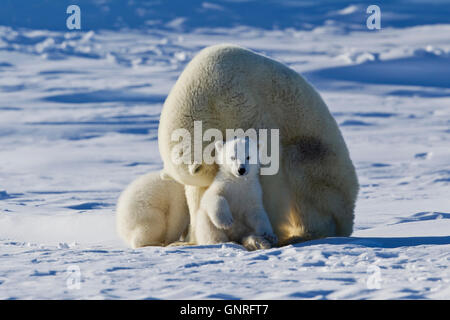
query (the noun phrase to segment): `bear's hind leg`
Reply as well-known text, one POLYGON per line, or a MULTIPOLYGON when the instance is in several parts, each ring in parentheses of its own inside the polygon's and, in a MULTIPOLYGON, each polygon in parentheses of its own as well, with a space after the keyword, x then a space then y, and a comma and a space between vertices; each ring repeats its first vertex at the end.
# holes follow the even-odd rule
POLYGON ((290 173, 287 177, 292 199, 290 212, 291 220, 295 220, 293 228, 298 230, 289 236, 286 240, 289 244, 293 239, 306 240, 336 236, 348 236, 352 233, 354 215, 353 211, 357 192, 357 180, 350 159, 346 160, 343 154, 338 152, 331 144, 327 144, 318 138, 310 137, 298 137, 283 148, 283 167, 285 171, 290 173))

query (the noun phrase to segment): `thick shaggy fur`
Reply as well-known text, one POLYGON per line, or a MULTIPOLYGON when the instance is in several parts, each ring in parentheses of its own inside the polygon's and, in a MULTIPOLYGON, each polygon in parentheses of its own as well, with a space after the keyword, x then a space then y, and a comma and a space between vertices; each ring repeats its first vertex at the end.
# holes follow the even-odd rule
POLYGON ((156 245, 159 246, 169 244, 179 240, 181 236, 187 228, 189 221, 189 215, 184 190, 184 186, 174 181, 161 180, 160 172, 151 172, 136 179, 124 190, 119 198, 117 206, 116 221, 117 230, 122 239, 133 248, 156 245))
MULTIPOLYGON (((188 65, 179 78, 166 100, 161 115, 158 140, 160 152, 164 163, 164 173, 185 185, 192 227, 202 194, 213 181, 218 169, 216 164, 208 165, 204 163, 199 169, 191 173, 187 164, 176 164, 171 161, 172 150, 179 142, 170 140, 174 129, 183 128, 189 130, 194 138, 194 121, 202 121, 203 131, 213 127, 221 130, 224 136, 226 128, 280 129, 280 171, 275 175, 261 176, 264 206, 277 236, 282 244, 329 236, 348 236, 353 232, 354 208, 358 190, 357 177, 345 143, 338 127, 324 102, 315 89, 296 72, 282 64, 264 56, 234 45, 217 45, 202 50, 188 65)), ((204 147, 210 142, 202 142, 204 147)))

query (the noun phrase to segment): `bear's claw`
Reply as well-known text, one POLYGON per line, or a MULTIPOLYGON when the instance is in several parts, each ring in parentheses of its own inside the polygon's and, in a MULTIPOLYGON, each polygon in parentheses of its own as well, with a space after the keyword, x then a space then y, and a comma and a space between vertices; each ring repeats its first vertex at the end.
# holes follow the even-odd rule
POLYGON ((273 246, 271 244, 267 239, 263 238, 265 237, 252 235, 243 239, 242 244, 246 249, 252 251, 252 250, 269 249, 273 246))
POLYGON ((278 243, 278 239, 276 235, 272 233, 270 233, 264 232, 262 236, 272 244, 270 245, 276 245, 278 243))

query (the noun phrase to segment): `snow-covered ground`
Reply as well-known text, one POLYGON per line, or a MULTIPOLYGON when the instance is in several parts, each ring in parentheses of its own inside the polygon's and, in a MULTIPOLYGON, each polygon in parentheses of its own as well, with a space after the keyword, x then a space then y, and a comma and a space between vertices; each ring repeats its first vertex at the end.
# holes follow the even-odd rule
MULTIPOLYGON (((200 2, 202 11, 190 12, 163 7, 160 22, 133 24, 109 28, 105 24, 75 32, 64 31, 65 9, 62 14, 63 28, 41 27, 36 17, 46 18, 45 11, 34 13, 34 19, 15 21, 15 14, 26 14, 13 7, 10 15, 0 14, 0 100, 0 299, 142 298, 191 299, 213 298, 272 299, 322 298, 331 299, 402 299, 417 298, 450 299, 450 18, 448 5, 433 2, 440 10, 420 12, 420 6, 408 6, 409 21, 402 13, 402 5, 388 7, 386 27, 376 32, 365 29, 366 5, 342 1, 329 4, 324 15, 307 7, 313 18, 304 25, 295 23, 295 9, 308 17, 308 12, 285 0, 274 14, 280 28, 268 23, 264 14, 253 23, 243 26, 238 5, 245 11, 253 2, 223 1, 218 4, 200 2), (308 78, 323 96, 341 128, 357 170, 361 187, 356 209, 355 231, 352 237, 325 239, 263 251, 249 252, 234 244, 205 246, 129 249, 116 237, 114 222, 114 205, 121 190, 138 175, 162 168, 157 146, 157 127, 163 101, 186 63, 203 47, 222 42, 236 43, 282 61, 308 78), (231 19, 201 20, 209 12, 231 19)), ((119 13, 120 7, 111 6, 109 11, 119 13)), ((108 1, 95 1, 107 7, 108 1)))

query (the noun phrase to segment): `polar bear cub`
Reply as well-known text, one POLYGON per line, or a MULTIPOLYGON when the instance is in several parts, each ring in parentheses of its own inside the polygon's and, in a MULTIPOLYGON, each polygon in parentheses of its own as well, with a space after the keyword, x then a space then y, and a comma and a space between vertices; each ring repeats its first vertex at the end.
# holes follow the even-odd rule
POLYGON ((137 178, 124 190, 119 198, 117 205, 116 222, 117 231, 121 237, 127 244, 133 248, 156 245, 156 246, 167 245, 179 240, 180 238, 187 229, 189 222, 189 212, 184 191, 184 186, 173 180, 164 180, 161 176, 161 172, 151 172, 137 178))
POLYGON ((277 238, 273 231, 262 201, 262 190, 259 180, 260 166, 258 156, 258 147, 253 139, 245 138, 236 138, 225 143, 219 141, 215 142, 216 158, 219 166, 219 170, 212 183, 205 192, 202 197, 196 219, 195 237, 198 244, 209 244, 233 241, 240 243, 249 250, 264 249, 269 248, 277 243, 277 238))

